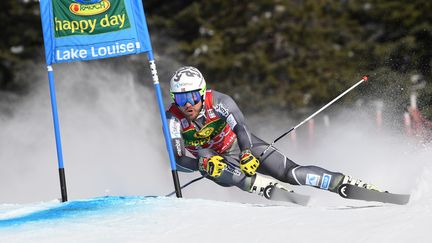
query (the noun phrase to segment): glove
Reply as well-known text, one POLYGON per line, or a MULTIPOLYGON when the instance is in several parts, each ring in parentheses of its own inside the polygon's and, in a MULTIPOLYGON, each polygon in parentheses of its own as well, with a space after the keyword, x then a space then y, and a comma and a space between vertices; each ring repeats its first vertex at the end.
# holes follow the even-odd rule
POLYGON ((210 176, 214 178, 220 177, 222 173, 222 172, 227 166, 228 165, 224 162, 224 158, 218 155, 214 155, 209 158, 200 158, 199 163, 199 168, 200 170, 205 172, 210 176))
POLYGON ((247 175, 252 176, 256 174, 256 171, 258 167, 260 164, 259 160, 252 154, 250 150, 247 149, 240 153, 240 169, 247 175))

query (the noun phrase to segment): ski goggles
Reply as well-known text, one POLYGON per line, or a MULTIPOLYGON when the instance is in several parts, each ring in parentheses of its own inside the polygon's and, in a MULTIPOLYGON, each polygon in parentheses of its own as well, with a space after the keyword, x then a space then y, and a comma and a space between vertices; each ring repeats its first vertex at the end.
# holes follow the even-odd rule
POLYGON ((201 101, 202 99, 199 89, 195 91, 186 92, 180 93, 174 93, 174 101, 176 105, 180 106, 184 106, 188 103, 190 103, 192 106, 195 105, 201 101))

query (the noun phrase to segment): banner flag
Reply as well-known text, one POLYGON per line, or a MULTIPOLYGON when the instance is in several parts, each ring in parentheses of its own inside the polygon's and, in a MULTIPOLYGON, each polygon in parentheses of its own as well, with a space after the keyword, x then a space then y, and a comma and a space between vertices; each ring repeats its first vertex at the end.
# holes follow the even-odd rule
POLYGON ((67 194, 60 133, 54 82, 54 73, 52 65, 58 63, 100 59, 147 52, 159 108, 165 140, 171 164, 172 174, 177 197, 182 197, 180 185, 176 167, 175 157, 173 151, 158 77, 143 7, 142 0, 40 0, 40 12, 42 23, 47 68, 50 90, 59 172, 62 197, 62 202, 67 201, 67 194))
POLYGON ((143 5, 141 0, 40 0, 41 15, 44 39, 46 61, 47 65, 58 63, 109 58, 123 55, 136 54, 144 52, 151 52, 152 48, 144 13, 143 5))

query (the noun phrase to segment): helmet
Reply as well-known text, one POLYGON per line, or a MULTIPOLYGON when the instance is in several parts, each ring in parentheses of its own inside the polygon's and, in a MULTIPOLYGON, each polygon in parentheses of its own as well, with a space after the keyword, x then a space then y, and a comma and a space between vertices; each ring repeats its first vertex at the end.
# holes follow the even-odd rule
POLYGON ((206 87, 206 83, 204 78, 200 71, 197 68, 189 66, 185 66, 178 69, 173 75, 170 81, 170 96, 174 101, 174 93, 179 93, 198 90, 203 100, 205 99, 206 87))

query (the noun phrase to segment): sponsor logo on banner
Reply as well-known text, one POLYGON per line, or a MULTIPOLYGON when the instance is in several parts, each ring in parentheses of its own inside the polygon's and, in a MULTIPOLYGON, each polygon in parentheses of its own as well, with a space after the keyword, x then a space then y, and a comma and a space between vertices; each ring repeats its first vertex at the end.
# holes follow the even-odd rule
POLYGON ((48 65, 58 63, 100 59, 141 53, 151 51, 151 44, 144 14, 142 7, 142 1, 120 0, 44 0, 39 3, 41 9, 40 13, 43 27, 46 61, 48 65))
POLYGON ((110 8, 110 2, 107 0, 97 1, 87 1, 88 3, 85 1, 80 0, 82 1, 75 0, 76 2, 71 3, 69 7, 70 11, 76 15, 87 16, 96 15, 102 13, 106 11, 110 8))
POLYGON ((320 176, 319 175, 311 174, 307 174, 306 179, 306 183, 304 184, 308 185, 313 186, 318 186, 320 178, 320 176))
POLYGON ((117 31, 126 29, 131 27, 124 2, 124 0, 91 0, 87 1, 83 0, 55 0, 53 3, 53 8, 55 37, 65 37, 75 35, 92 35, 117 31))
POLYGON ((328 174, 324 174, 322 180, 320 187, 321 188, 327 190, 329 189, 329 187, 332 176, 328 174))

